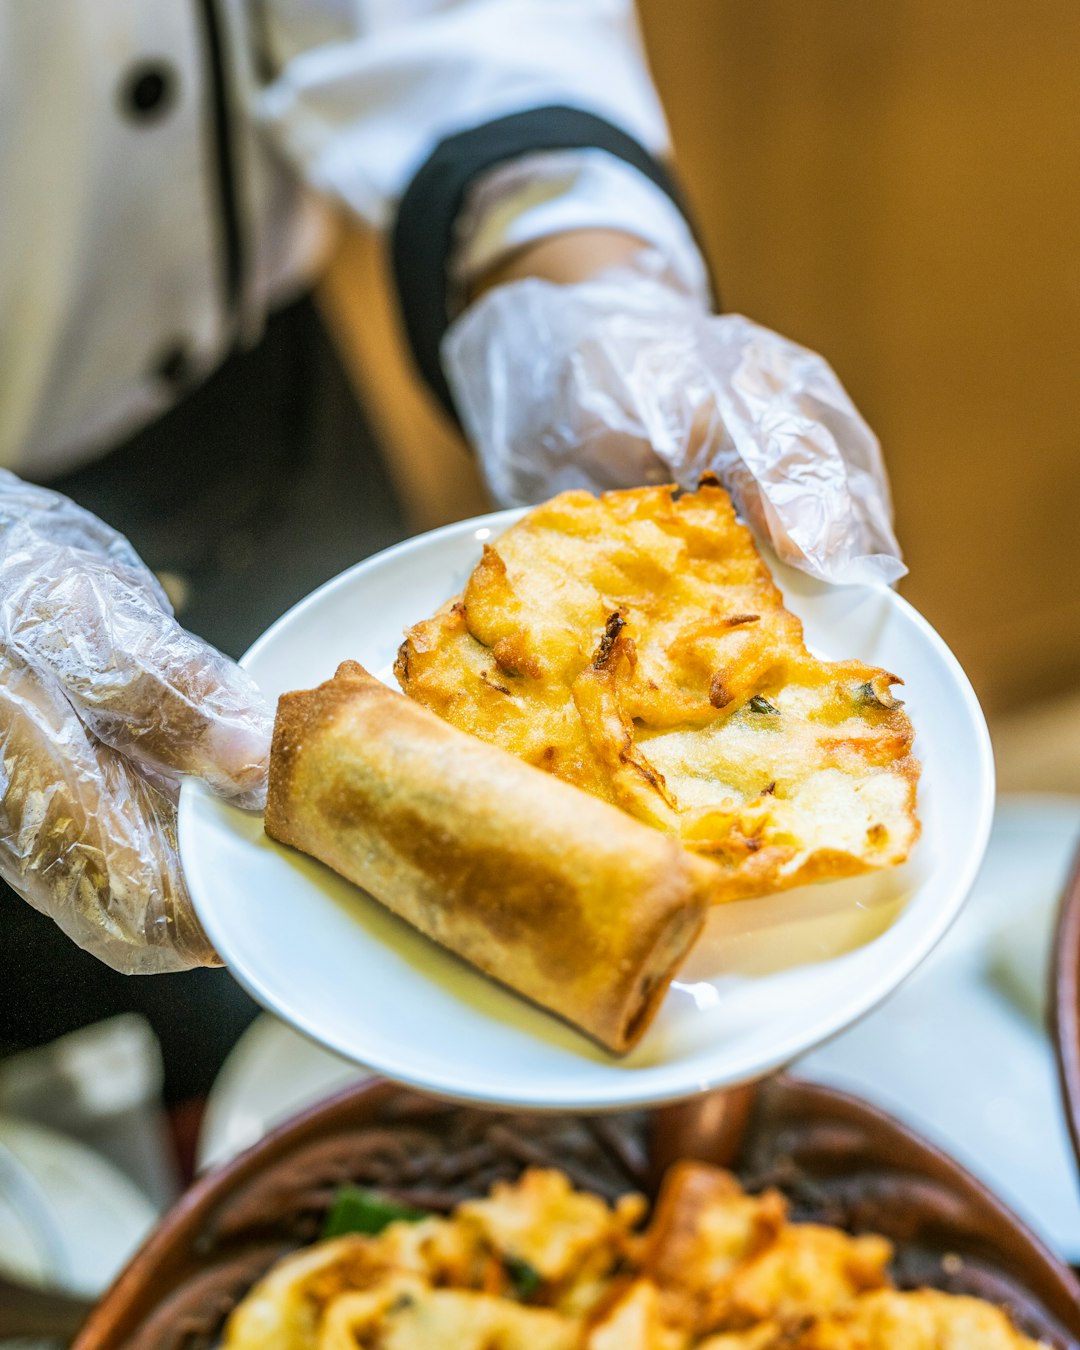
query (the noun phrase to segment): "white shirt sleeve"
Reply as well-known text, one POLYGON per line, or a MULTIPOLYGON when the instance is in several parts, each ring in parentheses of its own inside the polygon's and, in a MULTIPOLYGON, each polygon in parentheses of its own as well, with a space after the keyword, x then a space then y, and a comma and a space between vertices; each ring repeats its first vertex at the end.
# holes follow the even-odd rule
MULTIPOLYGON (((656 156, 668 150, 667 127, 644 60, 631 0, 264 0, 263 40, 271 55, 264 83, 253 92, 253 114, 314 188, 334 196, 373 225, 388 225, 398 198, 437 144, 447 136, 517 112, 561 103, 611 121, 656 156)), ((603 224, 595 204, 598 179, 591 173, 594 219, 603 224)))

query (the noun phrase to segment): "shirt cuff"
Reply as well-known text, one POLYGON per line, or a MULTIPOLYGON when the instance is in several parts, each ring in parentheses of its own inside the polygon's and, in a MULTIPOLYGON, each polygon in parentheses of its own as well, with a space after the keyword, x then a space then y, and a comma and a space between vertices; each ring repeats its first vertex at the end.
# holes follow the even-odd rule
POLYGON ((710 277, 686 218, 669 195, 632 165, 600 149, 535 152, 494 168, 473 182, 455 226, 455 243, 448 265, 448 302, 452 314, 461 310, 471 284, 521 248, 547 237, 580 229, 609 229, 635 236, 661 253, 681 287, 705 306, 711 302, 710 277))
POLYGON ((672 209, 688 219, 677 183, 666 166, 623 129, 580 108, 556 106, 524 110, 443 139, 416 173, 400 201, 391 241, 392 265, 405 331, 418 367, 431 389, 452 417, 457 415, 440 361, 440 346, 452 314, 452 260, 458 250, 457 225, 473 187, 498 169, 546 152, 601 151, 630 167, 672 201, 672 209))

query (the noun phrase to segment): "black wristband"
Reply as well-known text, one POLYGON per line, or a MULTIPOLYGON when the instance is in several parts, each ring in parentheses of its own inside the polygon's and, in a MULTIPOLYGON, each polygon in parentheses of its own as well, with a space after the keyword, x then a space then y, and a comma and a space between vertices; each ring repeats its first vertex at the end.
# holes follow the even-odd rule
POLYGON ((420 373, 453 419, 458 418, 440 361, 440 345, 450 321, 447 291, 449 259, 455 241, 454 226, 472 180, 496 165, 538 151, 591 148, 600 149, 633 166, 669 195, 690 222, 680 191, 670 171, 631 136, 600 117, 572 107, 552 106, 519 112, 443 139, 415 175, 400 202, 392 237, 392 264, 405 331, 420 373))

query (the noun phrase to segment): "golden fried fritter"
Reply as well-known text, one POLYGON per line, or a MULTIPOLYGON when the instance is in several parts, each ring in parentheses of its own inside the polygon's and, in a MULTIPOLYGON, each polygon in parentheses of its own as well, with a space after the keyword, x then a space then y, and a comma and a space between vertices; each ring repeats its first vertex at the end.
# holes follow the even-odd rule
POLYGON ((705 484, 695 493, 676 496, 668 486, 592 495, 569 491, 530 512, 484 552, 462 595, 408 631, 394 668, 402 690, 446 720, 622 808, 720 862, 726 874, 715 898, 730 899, 899 863, 918 837, 915 803, 918 764, 910 752, 913 726, 890 690, 899 677, 857 661, 823 662, 807 651, 800 621, 784 607, 779 590, 722 488, 705 484))
MULTIPOLYGON (((598 1249, 619 1253, 621 1236, 642 1216, 646 1205, 643 1196, 623 1196, 613 1210, 598 1196, 575 1190, 561 1171, 531 1168, 516 1183, 496 1183, 488 1197, 462 1202, 457 1211, 458 1220, 475 1229, 488 1246, 524 1261, 546 1282, 569 1282, 579 1273, 598 1249)), ((611 1264, 610 1254, 604 1262, 605 1271, 611 1264)))
POLYGON ((1016 1331, 1003 1311, 979 1299, 927 1289, 904 1292, 888 1289, 865 1294, 845 1305, 798 1327, 783 1323, 761 1324, 744 1333, 722 1334, 701 1342, 695 1350, 977 1350, 1039 1350, 1040 1345, 1016 1331))
POLYGON ((487 1198, 464 1202, 451 1215, 392 1222, 379 1235, 339 1237, 286 1257, 271 1269, 230 1315, 222 1340, 223 1350, 600 1350, 974 1350, 1037 1350, 993 1304, 931 1290, 900 1292, 891 1287, 887 1267, 892 1247, 884 1238, 788 1221, 785 1200, 776 1190, 748 1196, 733 1175, 703 1163, 684 1162, 668 1173, 648 1229, 634 1231, 645 1210, 641 1196, 625 1196, 615 1205, 574 1189, 559 1171, 530 1169, 516 1182, 498 1184, 487 1198))
POLYGON ((396 1276, 377 1288, 364 1293, 344 1295, 327 1309, 316 1350, 423 1350, 546 1350, 579 1350, 581 1336, 576 1323, 549 1309, 520 1306, 511 1300, 477 1292, 432 1288, 414 1277, 396 1276))
POLYGON ((691 1161, 674 1166, 666 1176, 644 1244, 644 1269, 661 1289, 666 1320, 693 1333, 744 1328, 774 1317, 787 1324, 813 1316, 847 1302, 864 1290, 887 1286, 891 1245, 878 1235, 851 1236, 835 1228, 786 1222, 787 1204, 778 1191, 768 1190, 754 1197, 745 1193, 731 1174, 691 1161))

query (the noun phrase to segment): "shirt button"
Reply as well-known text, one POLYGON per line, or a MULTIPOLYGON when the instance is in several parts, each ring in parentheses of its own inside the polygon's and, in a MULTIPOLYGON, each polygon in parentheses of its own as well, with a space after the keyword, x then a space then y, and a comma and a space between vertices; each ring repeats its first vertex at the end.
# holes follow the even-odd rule
POLYGON ((122 83, 120 94, 121 107, 131 120, 144 123, 159 119, 169 110, 175 100, 178 84, 177 76, 169 65, 162 61, 137 63, 128 73, 122 83))

